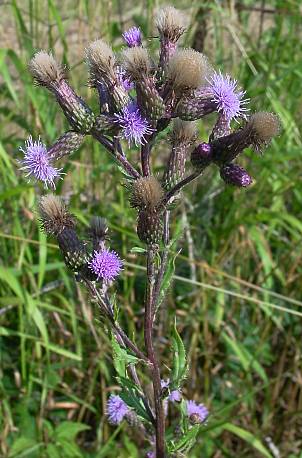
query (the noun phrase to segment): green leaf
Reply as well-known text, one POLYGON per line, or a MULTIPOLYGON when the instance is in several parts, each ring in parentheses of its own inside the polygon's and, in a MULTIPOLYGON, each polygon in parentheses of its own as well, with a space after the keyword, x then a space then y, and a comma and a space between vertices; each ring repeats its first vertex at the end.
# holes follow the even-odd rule
POLYGON ((187 364, 185 347, 176 327, 176 321, 172 330, 172 339, 173 357, 172 374, 172 378, 171 382, 172 384, 171 389, 179 388, 182 381, 185 377, 187 372, 187 364))
POLYGON ((121 347, 120 346, 117 341, 114 335, 112 335, 111 344, 112 344, 113 352, 113 360, 115 368, 119 376, 124 377, 125 377, 126 373, 126 367, 131 364, 136 364, 139 360, 138 358, 132 355, 125 349, 121 347))
POLYGON ((90 429, 90 426, 87 425, 82 423, 69 421, 62 421, 58 426, 55 431, 55 436, 56 440, 61 442, 62 439, 73 441, 78 433, 82 431, 84 431, 90 429))
POLYGON ((189 429, 188 431, 182 438, 181 440, 174 445, 170 451, 170 452, 179 451, 184 452, 188 452, 192 447, 195 444, 197 435, 200 429, 200 425, 196 425, 189 429))
POLYGON ((133 383, 130 379, 122 377, 118 378, 122 388, 122 392, 119 395, 129 407, 133 408, 137 414, 137 415, 141 417, 149 422, 151 420, 147 412, 143 403, 143 395, 141 391, 138 386, 133 383))
POLYGON ((268 458, 272 458, 272 456, 266 448, 259 439, 249 432, 244 429, 230 423, 227 423, 223 425, 224 429, 225 429, 236 435, 248 443, 254 448, 260 452, 264 457, 268 458))

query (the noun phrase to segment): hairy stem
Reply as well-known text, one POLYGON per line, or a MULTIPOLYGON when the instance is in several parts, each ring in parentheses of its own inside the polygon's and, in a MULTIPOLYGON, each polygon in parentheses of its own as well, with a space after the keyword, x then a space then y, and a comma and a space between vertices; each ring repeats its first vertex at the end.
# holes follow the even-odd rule
POLYGON ((162 204, 165 205, 170 201, 172 197, 178 193, 184 186, 190 183, 197 178, 201 174, 198 172, 193 172, 193 173, 186 177, 175 185, 170 191, 168 191, 163 200, 162 204))
POLYGON ((155 411, 156 415, 156 458, 165 458, 165 420, 163 406, 161 399, 161 382, 159 366, 153 344, 153 295, 155 280, 155 258, 156 252, 152 247, 148 247, 147 256, 147 279, 145 305, 144 328, 144 334, 146 350, 148 359, 151 361, 152 366, 151 371, 153 386, 155 411))
POLYGON ((163 237, 164 248, 161 254, 161 258, 160 267, 156 277, 153 296, 153 315, 154 317, 158 304, 160 291, 164 275, 166 270, 168 259, 169 251, 169 247, 168 247, 170 235, 169 231, 170 217, 170 210, 165 210, 163 217, 164 228, 163 237))

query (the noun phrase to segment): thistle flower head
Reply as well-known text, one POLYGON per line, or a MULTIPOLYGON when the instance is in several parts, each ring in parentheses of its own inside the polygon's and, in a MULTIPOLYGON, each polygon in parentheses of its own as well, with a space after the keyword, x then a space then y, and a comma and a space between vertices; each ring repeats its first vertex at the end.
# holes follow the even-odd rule
POLYGON ((93 87, 102 79, 107 79, 114 82, 116 77, 115 72, 115 66, 116 62, 114 54, 112 49, 104 40, 99 39, 89 44, 85 51, 86 60, 89 68, 91 80, 90 82, 93 87))
POLYGON ((35 80, 39 84, 46 87, 51 88, 52 84, 56 82, 60 82, 61 80, 66 78, 66 73, 64 67, 57 62, 54 58, 52 54, 42 50, 35 54, 29 63, 29 69, 35 80))
POLYGON ((121 85, 126 92, 128 92, 134 88, 134 83, 128 78, 124 69, 120 66, 118 66, 116 70, 116 73, 119 84, 121 85))
POLYGON ((120 258, 116 252, 106 249, 99 251, 94 251, 94 255, 92 259, 88 264, 89 268, 97 275, 98 280, 102 279, 106 282, 113 281, 119 274, 122 268, 123 264, 120 258))
POLYGON ((127 74, 135 81, 140 81, 143 76, 148 76, 151 70, 151 61, 148 53, 146 49, 141 47, 132 47, 134 48, 129 48, 123 51, 122 56, 123 62, 123 66, 127 74))
POLYGON ((168 40, 175 43, 180 37, 184 32, 186 28, 186 19, 183 13, 171 6, 169 6, 160 9, 157 14, 155 21, 155 23, 161 37, 163 37, 168 40))
POLYGON ((263 112, 259 112, 252 115, 249 120, 246 128, 251 131, 252 135, 252 142, 254 147, 258 150, 263 146, 265 146, 269 144, 273 137, 278 135, 280 131, 280 120, 278 116, 273 113, 263 112))
POLYGON ((170 402, 180 402, 182 398, 182 395, 180 391, 176 389, 177 390, 172 390, 168 398, 170 402))
POLYGON ((246 187, 252 184, 252 179, 245 169, 236 164, 227 164, 221 167, 220 172, 221 178, 228 184, 239 187, 246 187))
POLYGON ((164 192, 161 185, 157 179, 153 175, 148 177, 142 177, 138 179, 133 182, 131 188, 130 205, 135 208, 146 209, 155 209, 160 203, 163 197, 164 192))
POLYGON ((122 34, 124 40, 128 47, 130 48, 138 46, 141 46, 142 42, 142 38, 140 29, 136 27, 132 27, 126 31, 122 34))
POLYGON ((96 216, 95 216, 91 219, 89 229, 89 235, 92 240, 96 239, 97 240, 105 240, 107 236, 108 231, 108 227, 106 219, 102 217, 96 216))
POLYGON ((111 424, 115 425, 119 424, 130 411, 130 410, 124 401, 117 395, 111 395, 107 403, 107 411, 108 419, 111 424))
POLYGON ((68 211, 62 199, 54 194, 47 194, 49 195, 42 196, 39 203, 39 211, 41 224, 43 229, 46 233, 51 234, 57 235, 61 233, 64 229, 69 228, 74 228, 74 222, 72 217, 68 211))
POLYGON ((49 184, 51 187, 55 188, 55 184, 54 180, 60 177, 62 169, 58 169, 52 166, 49 154, 48 153, 45 144, 41 142, 40 138, 36 141, 33 140, 31 135, 25 143, 25 149, 22 147, 18 148, 24 153, 24 158, 20 162, 22 166, 21 169, 27 171, 27 176, 31 176, 38 180, 42 181, 47 189, 49 184))
POLYGON ((145 143, 145 136, 150 134, 154 131, 149 125, 148 121, 142 116, 139 109, 135 103, 131 103, 123 108, 121 112, 114 114, 115 123, 116 123, 121 127, 122 131, 122 136, 127 140, 129 145, 134 142, 136 146, 140 145, 145 143))
POLYGON ((197 134, 197 130, 196 123, 194 122, 188 121, 184 121, 178 118, 173 121, 173 128, 171 134, 171 140, 174 145, 186 144, 186 145, 190 144, 195 141, 197 134))
POLYGON ((196 89, 205 83, 212 71, 211 67, 206 56, 192 49, 179 49, 174 53, 169 62, 167 72, 167 77, 175 89, 196 89))
POLYGON ((244 99, 245 91, 238 89, 236 80, 231 78, 229 75, 224 75, 220 72, 215 72, 209 81, 210 83, 210 88, 213 94, 213 100, 217 105, 217 110, 223 113, 228 120, 235 118, 241 117, 245 118, 248 110, 245 106, 249 101, 249 99, 244 99))
POLYGON ((207 418, 209 414, 209 413, 208 409, 203 405, 205 404, 198 404, 194 401, 190 400, 186 402, 187 412, 187 414, 189 418, 192 423, 203 423, 207 418))

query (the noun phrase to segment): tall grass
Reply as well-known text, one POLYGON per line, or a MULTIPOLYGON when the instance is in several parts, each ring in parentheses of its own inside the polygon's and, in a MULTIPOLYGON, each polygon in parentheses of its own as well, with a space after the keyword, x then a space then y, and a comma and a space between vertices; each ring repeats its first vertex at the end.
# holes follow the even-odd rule
MULTIPOLYGON (((282 123, 282 134, 261 157, 251 152, 245 160, 256 184, 245 192, 223 186, 214 170, 210 170, 186 197, 176 216, 175 227, 184 224, 184 232, 174 280, 158 325, 159 349, 168 362, 170 355, 166 343, 170 315, 177 314, 179 327, 190 356, 190 385, 185 386, 186 395, 207 403, 212 414, 190 457, 278 457, 301 458, 302 438, 301 331, 302 327, 301 274, 302 198, 301 175, 301 88, 302 66, 300 1, 282 1, 174 2, 184 8, 191 18, 192 30, 185 38, 187 45, 194 43, 222 68, 239 79, 252 101, 252 108, 278 112, 282 123)), ((77 1, 35 0, 13 1, 1 5, 0 98, 0 222, 0 457, 141 457, 143 452, 135 446, 137 440, 124 425, 113 431, 105 421, 106 395, 115 385, 108 338, 103 332, 93 306, 65 268, 56 246, 47 242, 37 223, 35 205, 41 189, 27 182, 18 171, 18 148, 29 134, 42 137, 49 144, 64 131, 63 119, 49 95, 33 85, 27 69, 27 61, 38 48, 51 48, 69 65, 71 78, 81 95, 94 104, 93 94, 86 84, 86 70, 82 60, 83 50, 88 41, 101 36, 113 41, 117 50, 121 45, 120 33, 128 26, 138 23, 152 42, 152 18, 156 7, 163 2, 77 1)), ((103 150, 91 141, 87 141, 64 167, 69 176, 57 191, 70 197, 72 211, 81 221, 84 229, 91 216, 97 214, 107 217, 115 245, 127 263, 119 288, 121 314, 130 334, 140 325, 143 294, 140 255, 130 252, 136 241, 134 212, 128 208, 126 194, 105 178, 110 174, 120 181, 122 177, 103 150)), ((158 144, 157 156, 168 153, 158 144)))

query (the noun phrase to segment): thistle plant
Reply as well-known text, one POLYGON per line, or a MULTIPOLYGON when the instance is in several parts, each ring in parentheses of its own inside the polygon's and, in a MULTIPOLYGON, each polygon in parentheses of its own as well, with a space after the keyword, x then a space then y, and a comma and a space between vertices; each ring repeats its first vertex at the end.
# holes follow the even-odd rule
POLYGON ((107 331, 112 343, 114 363, 120 390, 117 394, 111 394, 108 400, 107 411, 109 423, 116 425, 124 421, 141 433, 145 441, 145 455, 151 457, 186 456, 210 415, 208 408, 199 400, 185 400, 182 387, 190 373, 184 345, 174 323, 171 332, 171 366, 168 379, 164 379, 163 370, 154 335, 154 325, 158 319, 167 287, 168 267, 175 241, 171 233, 170 222, 185 187, 202 177, 207 167, 217 167, 221 178, 226 184, 242 188, 250 186, 253 180, 247 171, 236 162, 247 147, 261 153, 279 131, 279 120, 275 114, 262 112, 249 115, 248 100, 236 80, 214 68, 206 56, 192 49, 179 47, 178 42, 187 28, 184 16, 172 7, 159 10, 156 20, 159 42, 159 59, 152 55, 145 46, 141 31, 136 26, 123 33, 126 48, 116 56, 109 44, 99 39, 88 45, 85 55, 89 73, 89 83, 96 91, 99 102, 99 113, 94 113, 69 84, 65 68, 47 51, 38 51, 28 65, 34 80, 54 96, 71 127, 49 148, 39 139, 29 138, 21 150, 24 155, 20 167, 30 179, 34 179, 55 190, 57 181, 65 178, 62 170, 64 160, 81 146, 86 136, 92 136, 111 156, 123 174, 123 185, 127 188, 130 206, 137 211, 137 235, 143 245, 146 269, 143 330, 137 329, 136 340, 129 337, 119 323, 119 310, 116 293, 116 279, 123 274, 123 261, 110 244, 106 220, 97 214, 92 218, 86 239, 82 240, 78 234, 79 223, 70 213, 63 197, 49 193, 40 198, 39 207, 41 226, 46 233, 55 237, 67 267, 87 291, 97 308, 101 324, 107 331), (156 153, 158 135, 164 132, 171 151, 163 165, 163 175, 156 175, 152 158, 156 153), (199 138, 198 121, 211 113, 216 113, 216 119, 207 138, 199 138), (124 151, 125 147, 139 149, 140 155, 135 159, 124 151), (146 375, 153 386, 152 396, 147 389, 146 375), (173 416, 166 416, 169 409, 173 410, 173 416))

